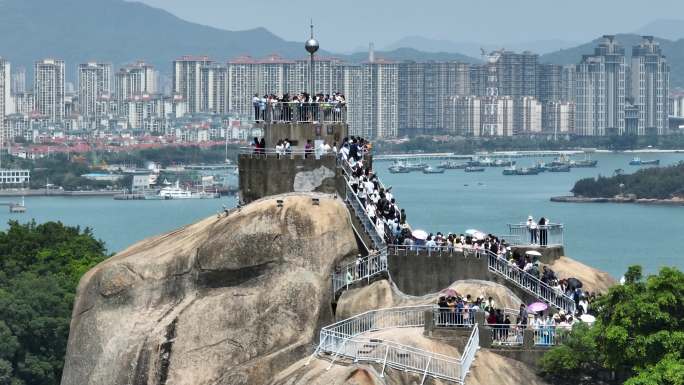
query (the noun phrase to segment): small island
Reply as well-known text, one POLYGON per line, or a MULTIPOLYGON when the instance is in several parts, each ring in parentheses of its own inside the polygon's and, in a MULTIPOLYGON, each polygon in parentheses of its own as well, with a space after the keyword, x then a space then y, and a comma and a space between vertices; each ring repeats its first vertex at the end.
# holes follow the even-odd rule
POLYGON ((572 190, 572 196, 551 197, 552 202, 597 203, 631 203, 677 205, 684 205, 684 161, 675 165, 664 167, 657 167, 641 169, 633 174, 623 174, 621 170, 617 170, 613 176, 609 177, 587 178, 577 181, 572 190))

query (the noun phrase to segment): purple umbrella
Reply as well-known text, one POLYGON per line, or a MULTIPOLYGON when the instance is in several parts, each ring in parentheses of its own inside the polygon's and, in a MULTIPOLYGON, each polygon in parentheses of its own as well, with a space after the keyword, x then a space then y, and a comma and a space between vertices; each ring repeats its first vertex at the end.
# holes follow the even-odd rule
POLYGON ((535 302, 529 305, 528 306, 528 311, 536 313, 539 312, 545 311, 548 307, 549 306, 545 303, 541 302, 535 302))

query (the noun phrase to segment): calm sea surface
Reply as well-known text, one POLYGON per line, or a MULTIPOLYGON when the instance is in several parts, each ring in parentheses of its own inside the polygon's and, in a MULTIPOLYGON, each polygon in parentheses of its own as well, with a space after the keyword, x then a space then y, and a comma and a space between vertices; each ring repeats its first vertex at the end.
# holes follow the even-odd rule
MULTIPOLYGON (((462 232, 471 227, 487 232, 502 234, 507 232, 506 224, 524 221, 529 214, 537 218, 544 216, 565 225, 566 254, 574 258, 620 277, 630 264, 642 264, 648 272, 655 272, 660 266, 675 266, 684 270, 684 206, 673 207, 626 204, 585 204, 553 203, 549 201, 550 196, 567 195, 578 178, 612 174, 619 167, 630 173, 638 168, 627 165, 633 155, 625 154, 597 154, 592 157, 600 162, 596 169, 574 169, 569 173, 545 173, 535 176, 502 176, 502 168, 488 168, 484 173, 466 173, 461 170, 450 170, 440 175, 425 175, 421 173, 390 174, 387 170, 391 162, 376 162, 375 165, 386 185, 390 185, 401 206, 407 210, 409 220, 413 227, 435 232, 462 232)), ((214 200, 158 201, 116 201, 111 198, 88 198, 44 197, 26 198, 28 212, 24 214, 9 214, 6 207, 0 207, 0 225, 6 227, 7 220, 16 219, 23 222, 33 219, 39 222, 59 220, 67 224, 93 228, 95 235, 105 241, 109 250, 116 253, 134 242, 177 228, 214 214, 224 205, 233 207, 236 199, 232 196, 214 200)), ((659 158, 662 166, 684 160, 684 154, 641 155, 642 159, 659 158)), ((534 159, 519 159, 518 165, 533 165, 534 159)), ((0 201, 10 201, 16 198, 0 198, 0 201)))

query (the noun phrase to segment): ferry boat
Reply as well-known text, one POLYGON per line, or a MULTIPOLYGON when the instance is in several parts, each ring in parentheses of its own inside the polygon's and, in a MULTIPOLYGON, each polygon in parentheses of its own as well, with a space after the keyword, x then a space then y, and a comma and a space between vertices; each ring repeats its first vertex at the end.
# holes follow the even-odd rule
POLYGON ((660 160, 641 160, 640 157, 634 157, 629 163, 629 165, 635 166, 650 165, 658 165, 660 164, 660 160))
POLYGON ((467 166, 464 171, 467 172, 484 172, 485 170, 485 168, 483 167, 471 166, 467 166))
POLYGON ((154 198, 149 198, 152 199, 175 200, 182 199, 211 199, 218 198, 220 194, 204 191, 194 192, 190 190, 186 189, 180 187, 178 181, 176 181, 175 185, 167 187, 162 188, 154 198))
POLYGON ((435 169, 430 166, 429 166, 425 168, 421 171, 425 174, 443 174, 445 171, 445 169, 435 169))

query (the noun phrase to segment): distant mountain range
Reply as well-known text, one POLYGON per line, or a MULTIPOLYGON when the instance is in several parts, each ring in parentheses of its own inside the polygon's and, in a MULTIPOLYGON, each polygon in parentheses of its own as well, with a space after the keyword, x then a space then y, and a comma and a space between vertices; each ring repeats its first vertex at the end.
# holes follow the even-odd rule
POLYGON ((488 52, 494 50, 503 48, 513 51, 529 51, 542 54, 555 51, 559 49, 569 48, 578 45, 580 42, 573 42, 556 39, 543 40, 518 43, 511 43, 495 45, 493 44, 484 44, 469 42, 458 42, 440 39, 432 39, 419 36, 410 36, 401 39, 385 48, 387 50, 394 50, 400 48, 412 48, 420 51, 429 52, 458 52, 472 57, 479 58, 483 49, 488 52))
MULTIPOLYGON (((241 31, 228 31, 185 21, 165 11, 140 3, 121 0, 0 0, 0 55, 11 61, 15 67, 24 66, 30 71, 35 60, 51 56, 63 59, 67 62, 67 78, 74 81, 76 73, 76 64, 92 60, 112 62, 116 67, 142 59, 152 63, 163 72, 170 73, 171 62, 181 55, 207 55, 218 62, 246 54, 258 57, 276 54, 289 58, 302 58, 306 56, 302 42, 286 41, 263 28, 241 31)), ((474 63, 479 62, 481 44, 429 39, 412 35, 376 52, 376 56, 394 60, 438 61, 453 60, 474 63)), ((529 50, 542 54, 540 62, 564 64, 579 62, 582 55, 593 52, 597 40, 581 45, 561 40, 541 40, 527 43, 517 43, 498 47, 483 45, 484 50, 504 48, 516 51, 529 50)), ((684 40, 676 40, 658 39, 670 61, 672 70, 671 78, 673 87, 684 87, 684 40)), ((661 20, 642 27, 637 33, 676 38, 684 36, 684 20, 661 20)), ((322 50, 320 55, 337 57, 350 62, 361 62, 367 60, 367 51, 351 54, 337 54, 322 50)), ((617 37, 629 53, 640 38, 638 34, 622 34, 617 37)))

